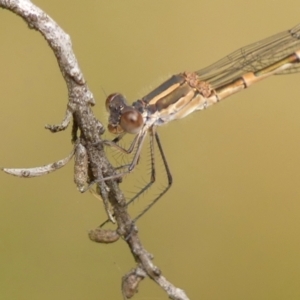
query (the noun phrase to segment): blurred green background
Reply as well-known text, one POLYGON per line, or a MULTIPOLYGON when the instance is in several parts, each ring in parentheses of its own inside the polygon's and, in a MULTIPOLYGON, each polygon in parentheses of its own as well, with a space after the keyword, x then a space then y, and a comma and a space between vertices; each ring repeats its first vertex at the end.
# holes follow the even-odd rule
MULTIPOLYGON (((161 201, 138 222, 141 239, 148 250, 155 255, 155 262, 169 280, 186 291, 191 299, 300 299, 300 203, 299 199, 300 161, 300 92, 299 88, 300 75, 277 76, 258 84, 203 112, 196 113, 183 120, 158 129, 174 179, 174 186, 161 201)), ((163 1, 144 0, 78 1, 39 0, 34 2, 43 9, 71 36, 75 53, 87 81, 97 101, 94 111, 98 118, 106 122, 107 116, 104 110, 105 93, 122 92, 132 101, 142 96, 174 73, 202 68, 243 46, 292 27, 299 22, 298 1, 269 0, 245 2, 236 0, 224 1, 169 0, 163 1)), ((123 241, 110 245, 101 245, 90 242, 87 237, 87 231, 101 223, 106 217, 101 202, 88 193, 80 194, 73 183, 73 166, 71 162, 65 168, 48 176, 32 179, 21 179, 0 173, 1 186, 0 193, 0 299, 13 299, 70 299, 74 300, 121 299, 120 278, 135 265, 126 245, 123 241)), ((59 123, 63 118, 67 102, 67 91, 53 54, 40 34, 29 29, 21 18, 5 10, 0 10, 1 63, 0 72, 2 104, 0 114, 1 142, 0 167, 33 167, 49 163, 65 157, 71 151, 70 130, 53 135, 43 128, 46 123, 59 123)), ((149 278, 141 284, 139 292, 134 299, 153 300, 168 298, 149 278)), ((122 188, 130 193, 136 191, 148 175, 140 167, 123 181, 122 188)), ((132 213, 137 214, 157 190, 153 189, 133 207, 132 213)), ((164 182, 158 180, 158 192, 164 182)), ((143 155, 144 160, 149 164, 149 157, 143 155)))

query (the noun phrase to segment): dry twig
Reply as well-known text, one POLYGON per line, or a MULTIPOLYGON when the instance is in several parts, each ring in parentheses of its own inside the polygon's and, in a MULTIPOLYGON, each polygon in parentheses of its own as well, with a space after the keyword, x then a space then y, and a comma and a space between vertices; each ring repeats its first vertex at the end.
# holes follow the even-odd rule
MULTIPOLYGON (((105 128, 95 117, 91 108, 95 103, 93 96, 87 85, 72 49, 70 37, 59 27, 57 23, 44 12, 28 0, 0 0, 0 7, 11 11, 23 18, 30 28, 39 31, 45 38, 56 57, 60 69, 67 86, 69 98, 64 119, 59 125, 45 125, 52 132, 57 132, 66 129, 73 117, 72 141, 74 142, 74 149, 69 157, 56 163, 32 169, 2 169, 6 172, 21 177, 28 177, 28 171, 32 177, 49 173, 63 166, 71 157, 75 150, 75 181, 82 192, 85 178, 90 182, 95 179, 99 179, 114 175, 115 171, 105 156, 101 138, 105 128)), ((129 247, 136 263, 136 267, 122 278, 122 293, 125 299, 131 298, 137 291, 140 281, 148 276, 163 288, 171 299, 184 300, 188 299, 184 291, 171 284, 161 273, 160 269, 152 263, 153 257, 143 246, 138 236, 138 230, 128 213, 124 196, 115 180, 109 180, 97 183, 97 190, 107 207, 109 201, 118 227, 116 231, 97 228, 89 233, 90 239, 97 242, 106 243, 112 243, 122 237, 129 247)))

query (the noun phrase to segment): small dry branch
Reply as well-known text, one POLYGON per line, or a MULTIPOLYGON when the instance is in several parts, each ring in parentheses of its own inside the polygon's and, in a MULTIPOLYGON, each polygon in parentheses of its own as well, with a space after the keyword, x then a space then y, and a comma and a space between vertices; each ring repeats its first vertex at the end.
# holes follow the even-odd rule
MULTIPOLYGON (((28 0, 0 0, 0 7, 8 10, 23 18, 29 27, 38 31, 42 34, 56 57, 62 75, 66 83, 68 92, 68 100, 67 109, 63 121, 57 125, 46 125, 46 128, 52 132, 57 132, 66 129, 70 122, 73 121, 72 135, 73 149, 70 155, 64 159, 46 166, 29 169, 2 169, 7 173, 21 177, 29 177, 47 174, 65 165, 71 158, 75 151, 75 181, 80 191, 85 190, 85 181, 88 184, 95 180, 103 179, 117 173, 107 159, 103 150, 103 144, 101 138, 104 128, 101 122, 95 118, 91 107, 95 104, 93 96, 86 83, 73 51, 70 37, 59 27, 57 23, 38 7, 28 0)), ((96 190, 102 199, 109 214, 108 202, 112 208, 117 225, 117 230, 97 228, 89 233, 90 239, 96 242, 105 243, 112 243, 122 238, 128 244, 136 265, 133 269, 122 277, 122 293, 125 300, 134 296, 138 289, 139 284, 147 275, 163 288, 171 299, 182 300, 188 299, 183 290, 177 288, 162 275, 160 269, 153 264, 153 257, 143 246, 138 236, 138 230, 127 211, 125 198, 116 180, 98 181, 96 190)))

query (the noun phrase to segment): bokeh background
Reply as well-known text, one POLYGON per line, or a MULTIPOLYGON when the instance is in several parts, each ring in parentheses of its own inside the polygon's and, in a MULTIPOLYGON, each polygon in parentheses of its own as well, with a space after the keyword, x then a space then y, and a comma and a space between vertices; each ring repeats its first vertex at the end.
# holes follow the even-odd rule
MULTIPOLYGON (((299 195, 300 165, 300 92, 299 88, 300 74, 273 77, 250 88, 203 112, 196 113, 183 120, 158 128, 174 179, 174 185, 158 204, 137 223, 144 246, 156 257, 154 261, 169 280, 186 291, 191 299, 245 299, 300 299, 300 199, 299 195)), ((185 70, 192 71, 204 67, 243 46, 292 27, 300 22, 297 0, 272 0, 246 2, 235 0, 226 1, 168 0, 163 1, 117 0, 106 1, 36 0, 35 3, 56 20, 71 37, 77 58, 97 102, 94 111, 98 118, 106 122, 107 116, 104 110, 105 93, 122 92, 132 101, 142 96, 171 75, 185 70)), ((123 240, 109 246, 91 243, 87 237, 88 230, 97 226, 106 218, 101 202, 88 193, 80 194, 73 183, 73 166, 70 162, 66 167, 48 176, 32 179, 19 179, 0 172, 0 299, 17 299, 70 299, 74 300, 121 299, 120 278, 135 264, 123 240)), ((49 163, 65 157, 71 150, 70 129, 54 135, 43 129, 46 123, 59 123, 63 118, 67 102, 67 91, 53 54, 40 34, 29 29, 22 19, 8 11, 0 10, 0 59, 1 105, 0 116, 1 144, 0 167, 33 167, 49 163)), ((141 284, 139 292, 134 299, 153 300, 168 298, 151 280, 147 279, 141 284)), ((129 196, 147 179, 149 171, 143 170, 142 165, 121 184, 129 196)), ((138 213, 157 192, 154 188, 131 209, 133 214, 138 213)), ((164 184, 162 170, 158 177, 158 192, 164 184)), ((149 164, 147 152, 141 157, 149 164)))

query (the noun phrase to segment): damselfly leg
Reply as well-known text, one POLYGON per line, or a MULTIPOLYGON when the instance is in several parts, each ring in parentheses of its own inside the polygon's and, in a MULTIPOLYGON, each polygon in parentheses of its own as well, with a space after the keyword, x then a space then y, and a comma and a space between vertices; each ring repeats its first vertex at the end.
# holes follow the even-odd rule
MULTIPOLYGON (((152 186, 156 180, 155 155, 154 147, 154 143, 156 142, 159 152, 163 162, 164 168, 166 172, 167 178, 167 184, 162 190, 155 198, 151 200, 151 203, 142 210, 133 220, 135 222, 151 208, 169 189, 172 183, 172 176, 164 153, 162 147, 158 134, 155 130, 154 125, 148 129, 150 141, 150 163, 151 167, 150 176, 149 180, 144 187, 143 187, 127 202, 126 206, 129 206, 152 186)), ((136 136, 128 149, 124 149, 119 145, 115 143, 116 139, 117 143, 120 139, 117 137, 114 141, 105 141, 104 143, 110 146, 110 147, 114 147, 118 150, 124 153, 129 154, 136 148, 136 152, 134 157, 132 161, 129 165, 121 166, 120 165, 120 169, 125 168, 132 168, 131 170, 136 166, 138 162, 140 157, 140 153, 142 145, 138 143, 138 136, 136 136), (136 158, 136 154, 138 157, 136 158)), ((127 174, 121 171, 119 176, 123 176, 127 174)), ((108 222, 109 222, 109 219, 102 224, 99 226, 102 226, 108 222)), ((144 136, 140 141, 140 143, 144 141, 144 136)), ((147 131, 144 135, 146 136, 147 131)))

